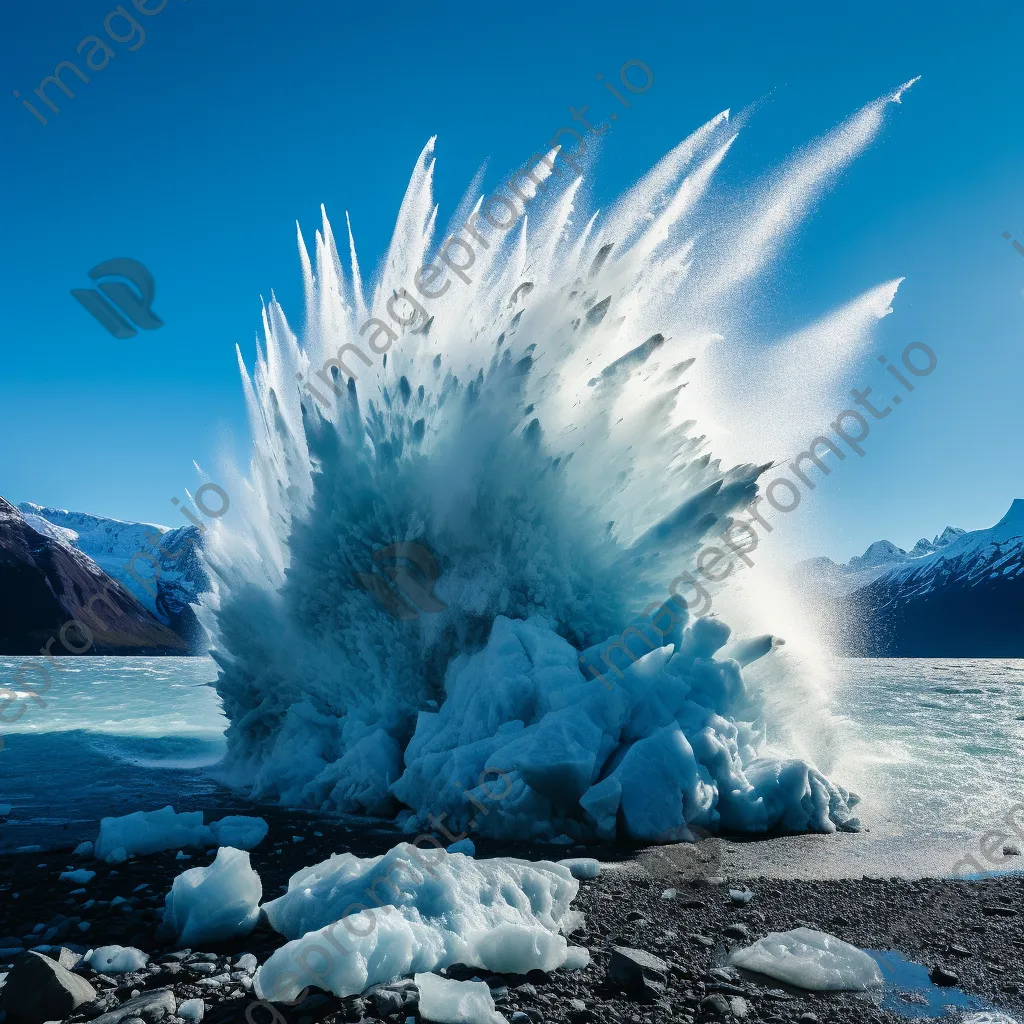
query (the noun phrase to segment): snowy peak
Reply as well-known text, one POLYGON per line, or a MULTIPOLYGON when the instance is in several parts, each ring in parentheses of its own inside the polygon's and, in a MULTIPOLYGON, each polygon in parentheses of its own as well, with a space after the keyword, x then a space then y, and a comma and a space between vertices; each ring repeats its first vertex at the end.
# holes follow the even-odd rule
POLYGON ((22 502, 17 506, 28 525, 38 533, 87 556, 97 567, 121 585, 157 620, 197 646, 203 643, 202 633, 191 607, 211 585, 197 551, 201 546, 201 534, 195 526, 183 526, 175 529, 155 524, 129 522, 102 516, 22 502))
POLYGON ((997 528, 1010 526, 1019 527, 1024 532, 1024 498, 1015 498, 1011 504, 1009 509, 997 525, 997 528))
POLYGON ((818 559, 800 564, 801 581, 810 584, 810 593, 834 599, 844 648, 849 655, 878 657, 1024 657, 1024 639, 1019 626, 1024 617, 1024 499, 1015 499, 1004 516, 993 527, 969 532, 948 526, 933 542, 922 538, 908 554, 885 540, 871 545, 864 555, 841 567, 818 559))
POLYGON ((131 594, 101 570, 93 560, 58 536, 36 530, 24 514, 0 497, 0 654, 35 655, 59 639, 71 653, 118 654, 188 654, 188 645, 179 635, 154 618, 131 594), (71 621, 85 622, 91 634, 85 649, 74 649, 85 633, 65 644, 63 628, 71 621))
POLYGON ((902 561, 907 557, 907 552, 887 540, 881 540, 873 543, 868 547, 862 556, 851 558, 846 567, 851 570, 855 570, 902 561))

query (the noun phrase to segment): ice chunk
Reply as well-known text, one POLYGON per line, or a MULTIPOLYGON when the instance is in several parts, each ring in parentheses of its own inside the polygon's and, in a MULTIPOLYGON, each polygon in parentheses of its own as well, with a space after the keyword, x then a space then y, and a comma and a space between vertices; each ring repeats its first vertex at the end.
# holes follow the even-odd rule
POLYGON ((95 872, 84 869, 77 869, 75 870, 60 872, 59 879, 69 881, 81 885, 88 883, 95 877, 95 872))
POLYGON ((222 846, 211 866, 191 868, 176 877, 165 899, 164 922, 173 929, 179 945, 191 946, 212 942, 221 942, 248 934, 254 926, 258 917, 262 886, 259 876, 251 867, 248 852, 222 846))
POLYGON ((575 879, 584 880, 597 878, 601 871, 600 861, 592 858, 567 858, 558 861, 559 864, 569 869, 575 879))
POLYGON ((529 862, 504 857, 480 861, 439 849, 425 851, 403 842, 383 856, 363 859, 346 852, 293 874, 286 894, 261 908, 273 928, 293 940, 273 954, 256 975, 259 995, 278 1002, 291 999, 310 984, 344 997, 412 972, 436 970, 457 962, 501 973, 525 973, 534 968, 549 971, 565 964, 569 948, 565 937, 582 924, 582 915, 570 906, 580 886, 566 867, 550 862, 529 862), (378 906, 366 908, 366 897, 378 906))
POLYGON ((205 1004, 203 1000, 198 998, 186 999, 178 1005, 175 1016, 193 1024, 198 1024, 203 1018, 205 1011, 205 1004))
POLYGON ((270 830, 267 822, 261 817, 234 815, 212 822, 209 827, 213 837, 214 844, 221 847, 230 847, 242 850, 251 850, 261 843, 270 830))
POLYGON ((1004 1013, 997 1011, 983 1011, 963 1018, 961 1024, 1017 1024, 1017 1020, 1004 1013))
POLYGON ((729 958, 731 964, 811 991, 862 990, 880 988, 883 984, 882 974, 877 964, 867 953, 831 935, 807 928, 798 928, 784 933, 773 932, 748 947, 732 951, 729 958))
POLYGON ((458 853, 471 857, 475 856, 475 845, 471 839, 466 838, 452 844, 447 847, 447 852, 451 854, 458 853))
POLYGON ((591 961, 590 953, 585 947, 577 946, 569 946, 567 950, 566 958, 561 967, 566 970, 573 970, 582 969, 588 966, 591 961))
POLYGON ((81 842, 74 850, 72 855, 77 856, 90 856, 93 854, 94 846, 93 842, 89 841, 81 842))
POLYGON ((484 981, 459 981, 446 979, 432 973, 417 973, 414 979, 419 992, 419 1013, 423 1019, 441 1024, 507 1024, 506 1018, 497 1011, 489 988, 484 981))
POLYGON ((117 945, 109 945, 96 948, 85 956, 85 960, 93 969, 100 973, 109 974, 124 973, 138 970, 146 966, 148 958, 145 953, 134 947, 125 947, 117 945))
POLYGON ((93 852, 96 857, 109 863, 119 863, 132 856, 144 855, 177 848, 204 848, 212 846, 232 846, 242 849, 251 849, 265 838, 269 827, 261 817, 228 816, 207 826, 203 824, 202 811, 176 813, 171 805, 154 811, 138 811, 124 816, 103 818, 93 852))
POLYGON ((213 845, 212 833, 203 823, 203 811, 176 813, 171 805, 155 811, 139 811, 120 817, 105 817, 101 821, 99 834, 95 843, 94 853, 97 859, 112 861, 111 855, 121 848, 127 856, 153 853, 177 847, 200 847, 213 845))

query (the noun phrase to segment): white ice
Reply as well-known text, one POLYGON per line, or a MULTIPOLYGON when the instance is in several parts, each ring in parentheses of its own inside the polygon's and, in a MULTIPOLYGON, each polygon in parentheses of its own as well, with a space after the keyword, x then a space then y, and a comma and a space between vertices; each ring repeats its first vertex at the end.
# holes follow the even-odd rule
POLYGON ((138 970, 146 966, 149 958, 145 953, 133 947, 125 947, 117 945, 108 945, 94 949, 87 954, 84 959, 94 970, 106 974, 125 973, 138 970))
POLYGON ((75 870, 60 872, 59 879, 69 881, 82 885, 91 881, 95 876, 95 872, 84 869, 77 869, 75 870))
POLYGON ((582 923, 582 915, 570 906, 580 886, 566 867, 552 863, 499 858, 480 861, 440 849, 423 850, 403 842, 381 857, 359 858, 347 852, 293 874, 286 894, 261 908, 274 929, 293 940, 274 953, 257 973, 257 989, 265 999, 288 1000, 310 984, 342 996, 361 992, 369 985, 458 963, 499 972, 525 973, 533 968, 549 971, 565 965, 579 966, 581 959, 565 938, 582 923))
POLYGON ((443 978, 433 973, 417 973, 414 980, 419 992, 419 1014, 423 1019, 440 1024, 507 1024, 507 1019, 497 1011, 489 987, 483 981, 459 981, 443 978))
POLYGON ((882 974, 876 962, 864 951, 831 935, 807 928, 799 928, 783 933, 773 932, 748 947, 732 951, 728 961, 735 966, 765 975, 801 988, 814 991, 861 990, 880 988, 883 984, 882 974))
POLYGON ((174 879, 171 889, 165 898, 164 923, 173 929, 179 946, 193 946, 205 943, 222 942, 249 934, 258 919, 262 885, 258 875, 251 867, 248 852, 228 847, 221 847, 212 865, 188 869, 174 879))
POLYGON ((203 1000, 198 998, 194 998, 185 1000, 178 1004, 175 1016, 186 1021, 196 1024, 203 1019, 205 1011, 205 1004, 203 1000))
POLYGON ((566 858, 556 862, 569 869, 575 879, 586 880, 597 878, 600 874, 601 868, 600 862, 593 858, 579 858, 566 858))
POLYGON ((109 863, 119 863, 132 856, 143 855, 181 847, 200 848, 231 845, 243 849, 250 849, 262 841, 269 829, 263 818, 232 815, 204 826, 202 811, 176 813, 171 805, 157 810, 136 812, 120 817, 104 817, 101 821, 99 834, 94 845, 94 856, 109 863))
MULTIPOLYGON (((685 579, 703 543, 717 538, 749 507, 771 462, 819 432, 821 415, 847 399, 844 375, 889 307, 897 282, 884 282, 832 314, 846 325, 834 344, 772 338, 751 311, 751 284, 842 170, 872 142, 903 89, 870 103, 736 201, 724 201, 714 179, 741 131, 726 111, 694 131, 601 216, 585 211, 583 180, 556 159, 535 168, 517 226, 506 234, 486 225, 469 274, 441 271, 435 296, 416 309, 413 275, 437 256, 434 139, 418 159, 379 276, 363 282, 351 236, 344 261, 325 211, 312 255, 298 238, 306 305, 301 342, 274 299, 266 305, 254 370, 239 360, 253 441, 248 475, 228 466, 217 479, 231 493, 234 517, 210 528, 206 550, 215 584, 200 608, 221 669, 216 687, 230 722, 224 776, 260 798, 386 818, 411 809, 402 827, 420 831, 436 814, 457 842, 463 832, 514 839, 689 840, 694 826, 750 832, 854 829, 850 795, 809 763, 772 750, 761 699, 742 669, 775 646, 770 636, 741 637, 749 658, 728 656, 729 632, 685 579)), ((468 193, 462 217, 486 197, 468 193)))

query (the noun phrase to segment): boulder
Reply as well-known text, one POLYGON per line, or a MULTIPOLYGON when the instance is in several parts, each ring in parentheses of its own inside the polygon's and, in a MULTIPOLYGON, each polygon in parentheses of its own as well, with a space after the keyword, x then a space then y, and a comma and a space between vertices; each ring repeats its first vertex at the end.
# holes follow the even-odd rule
POLYGON ((608 979, 611 983, 635 998, 645 1001, 652 1001, 664 994, 667 977, 668 965, 658 957, 646 951, 624 947, 614 946, 607 973, 608 979))
POLYGON ((176 1003, 172 990, 162 989, 144 993, 124 1003, 120 1006, 94 1019, 91 1024, 124 1024, 132 1018, 140 1018, 149 1024, 153 1024, 167 1016, 176 1014, 176 1003))
POLYGON ((78 1007, 95 999, 98 993, 88 981, 72 973, 55 960, 33 951, 29 951, 16 959, 0 992, 0 1010, 6 1011, 8 1018, 28 1022, 39 1022, 62 1020, 72 1014, 78 1007))

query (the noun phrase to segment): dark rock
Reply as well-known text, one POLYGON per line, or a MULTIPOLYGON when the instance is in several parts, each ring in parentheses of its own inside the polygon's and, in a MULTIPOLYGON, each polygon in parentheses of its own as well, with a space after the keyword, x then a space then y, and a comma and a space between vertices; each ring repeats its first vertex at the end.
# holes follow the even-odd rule
POLYGON ((951 987, 959 984, 959 977, 954 973, 938 965, 929 970, 929 977, 934 984, 944 987, 951 987))
POLYGON ((1018 912, 1010 907, 994 905, 981 905, 982 914, 988 916, 1016 917, 1018 912))
POLYGON ((668 965, 658 957, 646 951, 616 946, 612 948, 612 954, 607 973, 608 980, 631 996, 646 1001, 653 1001, 664 994, 667 981, 668 965))
POLYGON ((92 1024, 123 1024, 131 1018, 138 1017, 151 1024, 175 1013, 176 1005, 174 994, 167 988, 144 993, 95 1019, 92 1024))
POLYGON ((381 988, 372 993, 372 1003, 377 1017, 387 1017, 401 1012, 405 1004, 405 998, 403 993, 387 988, 381 988))
POLYGON ((79 1007, 96 999, 97 993, 93 986, 83 978, 73 974, 54 960, 39 953, 30 951, 20 956, 15 960, 0 994, 0 1010, 4 1010, 9 1017, 40 1022, 65 1019, 79 1007))
MULTIPOLYGON (((92 626, 93 640, 83 653, 111 655, 182 655, 190 652, 184 640, 156 619, 137 599, 81 552, 33 529, 20 511, 0 497, 0 654, 35 654, 71 620, 84 621, 92 626), (101 597, 103 610, 101 615, 94 610, 101 597)), ((70 643, 79 646, 85 643, 84 633, 72 632, 70 643)))
POLYGON ((729 925, 724 929, 723 933, 725 937, 742 941, 748 941, 750 937, 750 932, 748 927, 741 923, 734 923, 729 925))
POLYGON ((341 1019, 348 1024, 355 1024, 363 1019, 366 1011, 366 1002, 361 996, 353 996, 342 1000, 341 1011, 341 1019))
POLYGON ((703 1013, 726 1017, 732 1015, 731 1007, 728 1000, 722 995, 716 993, 705 997, 700 1001, 699 1008, 703 1013))

